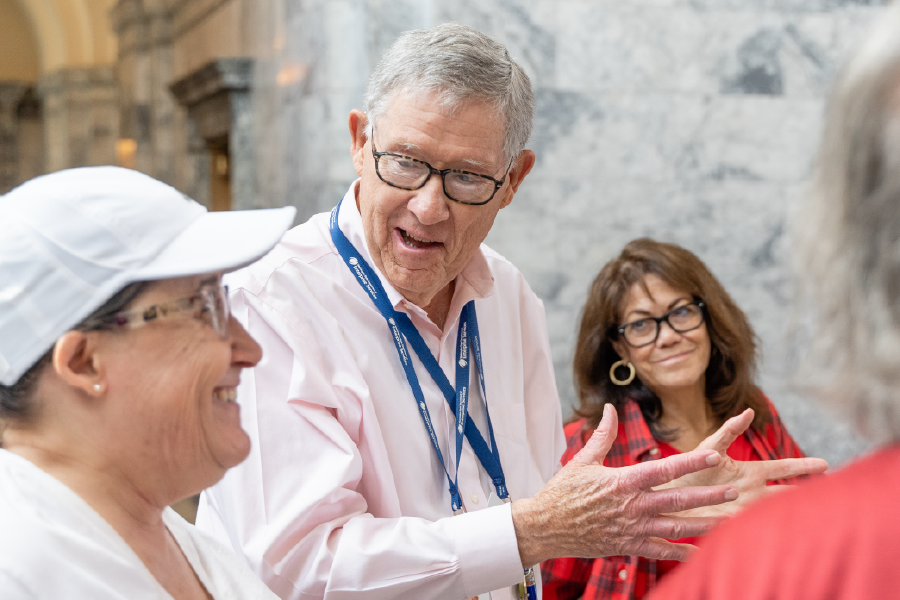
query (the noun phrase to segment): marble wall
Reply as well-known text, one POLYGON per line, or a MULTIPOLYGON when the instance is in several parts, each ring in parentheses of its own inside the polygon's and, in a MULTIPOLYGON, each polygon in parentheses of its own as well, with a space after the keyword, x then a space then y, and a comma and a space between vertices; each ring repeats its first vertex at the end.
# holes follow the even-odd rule
POLYGON ((353 178, 345 119, 350 108, 360 107, 367 73, 400 31, 448 21, 466 22, 503 42, 531 76, 537 95, 537 118, 530 146, 537 154, 537 164, 513 202, 499 217, 487 242, 517 265, 545 303, 560 393, 566 415, 574 401, 570 365, 578 314, 593 275, 632 238, 647 236, 684 245, 703 258, 749 316, 761 340, 763 355, 759 380, 806 451, 838 463, 866 449, 846 424, 792 391, 790 383, 799 353, 790 336, 792 291, 789 232, 793 209, 804 190, 819 133, 823 103, 838 64, 884 8, 875 0, 383 0, 260 0, 274 25, 261 54, 255 100, 260 205, 296 204, 302 219, 333 206, 353 178))

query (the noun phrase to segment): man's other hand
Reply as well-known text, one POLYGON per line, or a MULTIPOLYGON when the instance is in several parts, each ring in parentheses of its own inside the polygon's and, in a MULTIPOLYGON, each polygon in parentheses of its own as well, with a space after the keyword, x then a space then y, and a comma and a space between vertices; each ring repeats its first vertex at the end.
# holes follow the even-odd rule
POLYGON ((701 443, 697 448, 716 451, 722 459, 715 467, 682 476, 660 487, 671 489, 680 487, 720 485, 730 485, 738 490, 739 496, 736 501, 721 505, 700 507, 679 512, 678 516, 702 517, 719 517, 732 515, 762 497, 787 489, 791 486, 768 486, 767 482, 826 472, 829 463, 822 459, 809 457, 764 461, 736 461, 725 453, 737 437, 743 434, 753 421, 754 411, 748 408, 741 414, 726 421, 719 430, 701 443))

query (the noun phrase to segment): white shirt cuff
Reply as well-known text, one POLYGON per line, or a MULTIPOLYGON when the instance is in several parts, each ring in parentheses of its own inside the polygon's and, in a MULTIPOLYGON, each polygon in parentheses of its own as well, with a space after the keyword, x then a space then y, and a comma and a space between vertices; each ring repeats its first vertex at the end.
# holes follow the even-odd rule
POLYGON ((511 504, 506 504, 473 512, 451 519, 454 529, 457 551, 460 563, 460 570, 467 597, 476 596, 481 593, 510 586, 521 582, 523 578, 523 571, 511 513, 511 504))

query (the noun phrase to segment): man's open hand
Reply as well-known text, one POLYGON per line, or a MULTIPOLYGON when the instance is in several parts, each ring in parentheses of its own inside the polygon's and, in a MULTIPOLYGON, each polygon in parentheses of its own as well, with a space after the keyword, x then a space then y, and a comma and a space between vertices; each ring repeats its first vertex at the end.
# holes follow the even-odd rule
POLYGON ((825 472, 829 466, 825 460, 817 458, 796 458, 766 461, 735 461, 725 453, 735 439, 744 433, 753 421, 754 413, 753 409, 747 409, 741 414, 726 421, 719 430, 701 443, 697 449, 713 450, 718 453, 722 460, 715 467, 699 472, 687 474, 661 487, 671 489, 679 487, 721 485, 731 485, 739 491, 739 497, 736 501, 714 506, 707 506, 679 512, 679 516, 704 517, 719 517, 733 515, 750 503, 760 498, 789 488, 785 486, 768 486, 766 482, 825 472))
POLYGON ((717 522, 717 518, 673 516, 665 515, 736 500, 738 490, 729 484, 710 487, 677 487, 656 491, 652 488, 720 464, 723 456, 715 449, 706 447, 672 457, 622 468, 611 468, 601 465, 615 439, 618 426, 616 413, 611 405, 606 405, 601 422, 586 445, 535 497, 514 502, 511 510, 523 566, 528 567, 549 558, 573 556, 590 558, 619 555, 635 555, 649 558, 683 560, 694 546, 668 542, 664 538, 674 539, 704 534, 717 522))

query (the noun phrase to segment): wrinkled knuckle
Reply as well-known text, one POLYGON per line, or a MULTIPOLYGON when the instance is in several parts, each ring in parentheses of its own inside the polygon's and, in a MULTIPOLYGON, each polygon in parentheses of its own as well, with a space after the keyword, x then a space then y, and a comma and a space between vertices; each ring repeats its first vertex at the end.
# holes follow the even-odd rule
POLYGON ((672 462, 667 463, 665 471, 666 478, 670 481, 677 478, 679 475, 679 470, 677 467, 677 465, 672 462))
POLYGON ((607 472, 606 483, 611 489, 618 491, 623 488, 623 479, 620 473, 611 470, 607 472))
POLYGON ((646 556, 652 549, 651 545, 649 540, 645 537, 640 540, 638 544, 638 549, 636 553, 641 556, 646 556))
POLYGON ((640 519, 635 519, 631 525, 631 530, 636 539, 645 540, 652 532, 653 528, 653 523, 652 519, 642 518, 640 519))
POLYGON ((645 502, 643 494, 637 493, 623 493, 619 503, 619 505, 622 509, 623 514, 629 515, 642 513, 645 502))
POLYGON ((684 507, 684 493, 680 490, 669 490, 665 497, 660 499, 659 505, 657 508, 657 513, 671 513, 680 512, 684 507))

